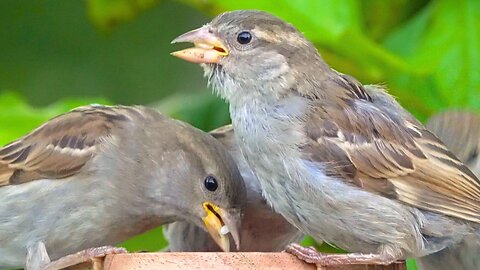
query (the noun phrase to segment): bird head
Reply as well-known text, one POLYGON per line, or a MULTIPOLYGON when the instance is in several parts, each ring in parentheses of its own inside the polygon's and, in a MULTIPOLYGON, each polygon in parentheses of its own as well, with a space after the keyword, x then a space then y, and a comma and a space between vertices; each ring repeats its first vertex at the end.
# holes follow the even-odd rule
POLYGON ((318 73, 318 69, 327 67, 321 58, 316 49, 294 26, 266 12, 251 10, 240 10, 221 14, 204 26, 186 33, 174 39, 171 43, 186 42, 194 43, 194 47, 174 52, 171 54, 192 63, 201 63, 205 71, 205 75, 214 88, 224 98, 231 102, 236 98, 241 98, 248 91, 254 91, 256 95, 274 96, 269 89, 269 85, 280 86, 273 90, 277 96, 283 96, 282 88, 287 90, 300 80, 309 80, 312 75, 318 73))
POLYGON ((240 243, 241 210, 246 200, 246 194, 245 185, 240 173, 233 159, 224 147, 213 137, 199 130, 188 128, 178 130, 175 134, 180 145, 171 145, 161 149, 163 153, 160 153, 161 157, 152 157, 162 163, 169 169, 158 170, 152 179, 171 179, 167 181, 162 181, 157 191, 153 190, 151 194, 162 194, 158 200, 168 203, 168 209, 173 209, 171 221, 185 220, 205 229, 222 250, 230 252, 230 234, 232 237, 236 248, 239 249, 240 243), (166 151, 170 155, 165 155, 166 151))

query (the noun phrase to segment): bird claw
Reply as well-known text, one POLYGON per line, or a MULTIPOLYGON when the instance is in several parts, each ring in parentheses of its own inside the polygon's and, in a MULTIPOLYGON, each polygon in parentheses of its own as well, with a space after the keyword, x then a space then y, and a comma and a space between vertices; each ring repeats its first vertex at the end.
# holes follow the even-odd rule
POLYGON ((383 255, 377 254, 364 254, 360 253, 338 254, 329 254, 319 253, 315 248, 311 247, 303 247, 296 243, 292 243, 286 247, 286 252, 291 254, 303 261, 321 266, 334 266, 343 265, 362 264, 366 264, 387 265, 392 263, 396 261, 396 260, 383 255))
POLYGON ((82 264, 87 263, 91 263, 93 266, 93 270, 102 269, 103 264, 103 260, 107 255, 116 254, 127 253, 127 250, 124 248, 115 247, 111 246, 101 246, 103 247, 98 247, 86 249, 82 251, 72 254, 68 255, 57 260, 49 263, 42 270, 55 270, 62 269, 68 267, 82 264))
POLYGON ((103 246, 101 247, 90 248, 83 251, 86 254, 84 255, 87 260, 87 258, 92 262, 92 266, 93 270, 98 270, 102 269, 103 261, 106 255, 118 254, 127 253, 128 251, 124 248, 115 247, 111 246, 103 246))
POLYGON ((115 254, 120 254, 129 252, 124 248, 109 246, 103 246, 101 247, 90 248, 83 251, 85 253, 85 257, 88 258, 102 258, 108 255, 115 254))

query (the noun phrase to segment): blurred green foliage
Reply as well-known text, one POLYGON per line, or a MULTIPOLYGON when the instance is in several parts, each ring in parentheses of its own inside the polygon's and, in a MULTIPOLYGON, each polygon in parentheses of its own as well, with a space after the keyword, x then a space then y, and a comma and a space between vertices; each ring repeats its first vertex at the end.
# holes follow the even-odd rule
POLYGON ((114 27, 119 23, 131 20, 140 12, 153 7, 159 0, 87 0, 87 9, 91 19, 96 25, 98 28, 106 31, 110 30, 114 27))
MULTIPOLYGON (((227 106, 207 89, 200 67, 171 58, 167 53, 176 49, 168 43, 177 35, 206 23, 219 12, 237 9, 259 9, 271 12, 297 26, 318 48, 328 63, 341 72, 351 74, 363 82, 385 84, 404 106, 423 121, 433 113, 451 107, 480 110, 480 1, 474 0, 363 0, 305 0, 301 1, 213 0, 187 0, 169 1, 145 0, 29 1, 5 0, 0 3, 0 51, 0 143, 5 143, 23 134, 47 119, 76 106, 91 103, 149 104, 172 116, 189 122, 207 131, 229 122, 227 106)), ((131 250, 157 250, 165 245, 160 228, 124 244, 131 250)), ((314 244, 310 238, 303 244, 314 244)), ((411 262, 408 269, 415 269, 411 262)))

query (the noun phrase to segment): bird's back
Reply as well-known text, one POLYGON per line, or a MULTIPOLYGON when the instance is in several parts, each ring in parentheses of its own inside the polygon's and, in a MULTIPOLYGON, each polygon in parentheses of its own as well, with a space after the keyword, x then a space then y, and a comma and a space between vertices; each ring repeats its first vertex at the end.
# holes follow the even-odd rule
POLYGON ((138 164, 136 155, 147 149, 141 141, 148 138, 144 130, 145 125, 165 120, 159 113, 137 107, 98 107, 92 106, 78 109, 53 119, 24 137, 4 147, 2 153, 6 154, 9 146, 14 150, 16 144, 21 145, 15 149, 27 148, 32 149, 23 160, 27 162, 19 167, 9 160, 7 154, 0 162, 0 179, 7 179, 7 185, 0 186, 0 254, 0 267, 20 267, 24 265, 27 248, 39 241, 47 242, 47 250, 52 260, 91 247, 116 244, 155 225, 156 220, 146 221, 140 214, 127 212, 129 202, 135 199, 136 192, 122 192, 123 189, 137 185, 139 191, 143 180, 136 174, 126 173, 144 170, 143 164, 138 164), (52 150, 50 156, 46 155, 44 168, 57 165, 58 173, 54 170, 45 170, 40 167, 28 164, 28 155, 48 148, 52 150), (67 167, 70 159, 74 161, 84 159, 79 167, 68 173, 55 163, 51 163, 47 158, 56 155, 67 167), (86 134, 99 134, 97 139, 81 139, 68 130, 76 131, 79 137, 83 127, 86 134), (129 147, 133 150, 134 156, 125 154, 129 147), (63 143, 61 138, 68 138, 72 144, 63 143), (65 133, 57 141, 55 135, 65 133), (120 152, 116 145, 125 145, 120 152), (45 146, 34 151, 35 145, 45 146), (27 178, 18 178, 23 175, 35 176, 27 178), (91 128, 100 128, 102 132, 97 132, 91 128), (123 203, 126 207, 118 207, 118 203, 123 203), (16 182, 10 179, 27 179, 16 182), (81 122, 82 118, 93 122, 81 122), (145 121, 137 121, 141 116, 145 121), (56 148, 50 144, 59 144, 56 148), (82 157, 82 153, 89 154, 82 157))

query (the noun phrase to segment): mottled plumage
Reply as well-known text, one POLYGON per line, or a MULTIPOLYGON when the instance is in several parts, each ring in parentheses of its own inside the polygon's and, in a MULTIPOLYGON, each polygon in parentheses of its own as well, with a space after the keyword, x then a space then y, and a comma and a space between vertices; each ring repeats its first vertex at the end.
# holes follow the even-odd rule
MULTIPOLYGON (((480 183, 468 168, 461 162, 433 135, 415 119, 408 114, 398 115, 393 114, 401 107, 394 107, 389 103, 381 103, 366 94, 371 100, 358 98, 343 106, 319 100, 312 100, 314 108, 309 113, 305 127, 308 140, 301 148, 305 154, 307 160, 324 164, 336 164, 340 165, 325 167, 326 175, 338 176, 342 179, 353 183, 366 190, 399 200, 412 206, 480 223, 480 183)), ((364 88, 359 84, 355 87, 330 88, 332 92, 351 91, 356 88, 364 88)), ((371 87, 368 91, 384 91, 371 87)))
POLYGON ((102 142, 114 140, 111 135, 114 129, 129 120, 128 115, 122 113, 136 113, 142 117, 142 113, 133 107, 128 107, 115 109, 108 107, 97 108, 92 106, 74 110, 68 114, 68 121, 63 115, 53 119, 38 128, 29 134, 7 145, 0 150, 0 176, 0 185, 19 184, 40 179, 61 179, 77 173, 97 152, 102 142))
MULTIPOLYGON (((470 168, 477 177, 480 177, 480 160, 478 156, 480 141, 480 116, 471 112, 455 111, 446 111, 433 116, 429 120, 426 127, 447 145, 448 149, 470 168)), ((477 255, 480 254, 480 237, 470 237, 465 239, 461 242, 429 256, 423 257, 417 260, 417 264, 423 269, 480 269, 480 257, 477 255)))
POLYGON ((438 114, 429 119, 426 127, 435 134, 438 138, 442 140, 448 148, 478 176, 480 173, 480 161, 479 157, 480 149, 480 115, 471 112, 459 111, 447 111, 438 114))
MULTIPOLYGON (((300 241, 304 235, 285 220, 281 215, 274 212, 262 196, 261 191, 260 184, 249 167, 244 159, 234 135, 232 126, 228 125, 217 129, 210 132, 210 134, 220 141, 226 148, 235 160, 244 180, 247 192, 247 199, 243 209, 242 225, 240 233, 240 251, 254 251, 259 252, 264 251, 280 251, 284 249, 287 244, 300 241)), ((165 230, 165 235, 169 243, 169 250, 174 252, 183 251, 219 251, 219 247, 211 239, 202 229, 194 224, 187 222, 175 222, 166 226, 165 230)))
POLYGON ((50 120, 27 135, 0 149, 0 243, 0 268, 25 267, 29 269, 53 269, 103 254, 105 249, 90 250, 68 260, 59 258, 92 247, 117 244, 135 235, 160 225, 179 220, 187 220, 202 227, 206 217, 220 215, 209 219, 221 226, 225 223, 236 239, 236 226, 240 216, 239 212, 245 197, 245 187, 234 161, 219 142, 209 135, 186 124, 169 118, 151 109, 139 107, 113 106, 90 106, 79 108, 50 120), (203 181, 210 176, 215 177, 219 187, 214 191, 207 190, 203 181), (207 210, 207 204, 215 210, 207 210), (49 264, 50 260, 60 260, 49 264))
POLYGON ((476 238, 480 220, 480 182, 442 143, 380 87, 362 85, 352 78, 332 70, 323 60, 313 45, 293 26, 265 12, 248 10, 223 13, 206 26, 178 37, 174 42, 195 42, 197 52, 191 55, 189 49, 172 54, 189 61, 199 57, 198 50, 203 50, 206 57, 201 62, 212 87, 229 102, 233 127, 245 158, 259 180, 265 197, 280 214, 305 233, 355 253, 347 255, 320 255, 293 245, 289 250, 305 260, 323 265, 346 263, 377 263, 384 264, 409 257, 422 257, 456 245, 466 238, 476 238), (211 57, 216 52, 221 52, 220 57, 211 57))

